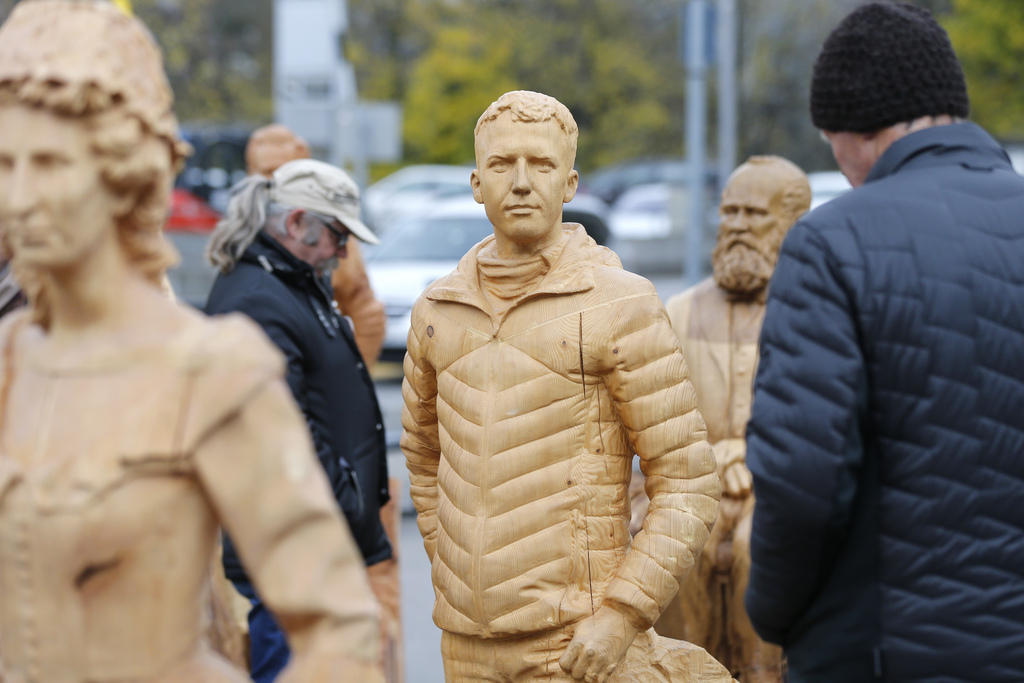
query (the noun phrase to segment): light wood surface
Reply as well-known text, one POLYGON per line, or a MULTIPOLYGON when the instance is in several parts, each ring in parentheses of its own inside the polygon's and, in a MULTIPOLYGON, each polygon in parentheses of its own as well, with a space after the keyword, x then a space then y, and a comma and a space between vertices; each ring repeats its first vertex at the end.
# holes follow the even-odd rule
POLYGON ((448 681, 728 681, 728 672, 700 648, 655 637, 649 630, 701 551, 717 512, 720 486, 692 385, 668 319, 651 283, 622 269, 615 254, 593 242, 581 227, 561 223, 562 205, 574 197, 579 177, 573 169, 577 126, 566 108, 549 96, 517 91, 501 97, 483 114, 476 130, 477 167, 470 176, 475 199, 484 205, 495 232, 469 252, 455 272, 431 286, 414 307, 405 371, 402 443, 426 550, 432 561, 436 600, 433 620, 445 631, 441 647, 448 681), (636 538, 630 541, 628 488, 634 453, 647 477, 653 503, 636 538))
MULTIPOLYGON (((706 648, 743 683, 781 683, 784 674, 780 648, 760 641, 752 627, 742 602, 750 570, 749 542, 754 501, 750 474, 745 465, 745 428, 750 416, 753 382, 758 360, 758 340, 765 310, 764 297, 781 241, 793 223, 809 207, 810 191, 806 176, 792 163, 777 157, 754 157, 735 171, 723 191, 718 244, 714 252, 714 276, 669 300, 667 310, 689 367, 700 410, 705 419, 724 489, 718 519, 702 554, 654 629, 663 635, 685 639, 706 648)), ((642 491, 635 489, 634 505, 643 508, 642 491)))
POLYGON ((19 4, 0 32, 0 236, 29 299, 29 307, 3 319, 0 332, 0 678, 17 683, 71 683, 81 681, 244 682, 244 673, 207 648, 202 628, 219 525, 229 530, 260 593, 290 638, 294 659, 281 677, 284 682, 382 681, 377 658, 377 611, 359 555, 315 458, 307 429, 283 379, 283 358, 252 322, 237 316, 212 321, 170 300, 159 287, 174 253, 161 234, 173 174, 183 155, 158 50, 141 24, 104 2, 43 0, 19 4))

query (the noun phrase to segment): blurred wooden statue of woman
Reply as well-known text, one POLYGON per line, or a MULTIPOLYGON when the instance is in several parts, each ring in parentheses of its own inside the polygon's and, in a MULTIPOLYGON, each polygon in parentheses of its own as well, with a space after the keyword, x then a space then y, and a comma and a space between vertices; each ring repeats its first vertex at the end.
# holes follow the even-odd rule
POLYGON ((141 24, 109 3, 90 0, 25 0, 0 30, 0 232, 30 305, 0 323, 0 678, 8 683, 160 682, 243 682, 245 676, 212 653, 202 641, 202 609, 211 555, 221 523, 234 538, 251 576, 291 640, 293 659, 280 681, 378 681, 376 607, 357 552, 314 457, 306 428, 282 378, 283 360, 253 324, 240 317, 210 320, 163 297, 158 285, 175 255, 161 233, 173 174, 188 148, 178 140, 170 92, 157 48, 141 24))

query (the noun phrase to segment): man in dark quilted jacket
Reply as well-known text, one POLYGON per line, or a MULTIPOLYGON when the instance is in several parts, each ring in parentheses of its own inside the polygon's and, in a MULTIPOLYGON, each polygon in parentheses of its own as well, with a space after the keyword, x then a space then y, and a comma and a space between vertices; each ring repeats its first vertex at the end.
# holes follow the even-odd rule
POLYGON ((839 166, 856 189, 807 214, 788 233, 770 287, 747 444, 757 501, 751 545, 752 566, 745 604, 760 636, 785 647, 792 681, 865 681, 1024 682, 1024 179, 1013 172, 1005 152, 984 130, 966 121, 968 101, 961 69, 946 34, 927 12, 904 3, 866 3, 844 19, 826 41, 816 63, 811 88, 811 118, 831 145, 839 166))

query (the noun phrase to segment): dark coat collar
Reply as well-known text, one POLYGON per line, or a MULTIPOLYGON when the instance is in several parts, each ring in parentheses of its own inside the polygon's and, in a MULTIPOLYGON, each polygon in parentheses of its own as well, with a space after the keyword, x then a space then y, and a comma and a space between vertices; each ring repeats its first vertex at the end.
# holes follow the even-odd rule
POLYGON ((257 234, 254 241, 246 250, 240 260, 260 267, 289 285, 315 293, 329 305, 334 300, 326 277, 319 275, 311 265, 299 259, 292 254, 277 240, 262 231, 257 234))
POLYGON ((308 264, 302 261, 289 252, 280 242, 261 230, 242 256, 241 260, 258 265, 271 272, 275 271, 289 275, 315 275, 314 269, 308 264), (269 263, 269 267, 264 263, 269 263))
POLYGON ((1001 169, 1012 170, 1009 158, 1004 150, 983 128, 969 122, 954 124, 929 128, 909 134, 893 143, 883 154, 872 168, 865 182, 869 183, 896 173, 904 169, 960 164, 977 169, 1001 169))

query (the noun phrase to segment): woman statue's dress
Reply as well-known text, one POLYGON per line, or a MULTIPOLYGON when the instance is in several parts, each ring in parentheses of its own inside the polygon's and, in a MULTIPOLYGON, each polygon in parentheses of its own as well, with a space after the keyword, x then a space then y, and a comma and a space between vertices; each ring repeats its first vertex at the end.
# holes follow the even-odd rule
POLYGON ((283 379, 283 360, 252 323, 238 316, 212 320, 188 313, 188 324, 161 344, 109 348, 64 366, 41 355, 32 340, 43 334, 20 311, 0 323, 0 679, 7 683, 42 683, 246 681, 246 677, 212 654, 202 641, 204 596, 219 522, 231 533, 263 597, 290 636, 297 653, 352 654, 358 661, 375 647, 353 617, 372 615, 375 609, 360 561, 316 464, 302 417, 289 399, 283 379))

